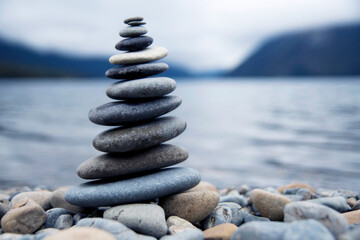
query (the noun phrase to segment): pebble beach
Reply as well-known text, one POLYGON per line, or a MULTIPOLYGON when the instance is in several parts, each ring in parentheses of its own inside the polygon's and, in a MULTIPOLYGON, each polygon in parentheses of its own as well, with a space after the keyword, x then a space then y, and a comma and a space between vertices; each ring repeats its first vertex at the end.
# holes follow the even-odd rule
POLYGON ((359 193, 354 191, 342 189, 316 189, 305 183, 293 183, 275 188, 271 187, 263 189, 250 187, 246 185, 218 190, 214 185, 202 181, 195 187, 183 192, 146 202, 98 208, 81 207, 69 204, 64 197, 66 190, 70 187, 62 187, 55 189, 20 187, 13 188, 0 191, 1 240, 82 239, 151 239, 174 240, 187 239, 191 240, 214 239, 252 239, 256 240, 289 239, 330 239, 353 240, 360 239, 360 208, 359 193))
POLYGON ((58 187, 54 189, 40 186, 33 188, 25 186, 0 190, 0 217, 1 221, 0 240, 16 240, 97 239, 106 240, 123 239, 200 240, 204 239, 243 240, 249 239, 270 240, 323 239, 328 240, 360 239, 360 197, 359 192, 347 189, 336 189, 314 188, 311 183, 293 182, 286 185, 261 188, 244 184, 239 186, 220 189, 214 184, 203 180, 200 173, 196 168, 173 166, 188 160, 189 154, 183 147, 166 143, 182 134, 187 126, 186 120, 176 116, 162 116, 181 106, 182 100, 179 96, 166 95, 175 91, 176 81, 166 77, 155 77, 155 75, 166 71, 168 67, 167 63, 155 62, 167 56, 168 50, 163 47, 149 47, 153 41, 151 37, 143 35, 148 33, 143 17, 133 17, 123 20, 127 27, 121 30, 119 35, 124 38, 115 45, 116 49, 123 52, 110 57, 109 62, 115 66, 105 72, 108 78, 121 80, 110 85, 106 91, 106 95, 115 101, 90 109, 89 120, 95 124, 108 127, 105 131, 99 133, 93 140, 93 147, 103 153, 81 163, 76 170, 77 175, 86 181, 78 185, 58 187))

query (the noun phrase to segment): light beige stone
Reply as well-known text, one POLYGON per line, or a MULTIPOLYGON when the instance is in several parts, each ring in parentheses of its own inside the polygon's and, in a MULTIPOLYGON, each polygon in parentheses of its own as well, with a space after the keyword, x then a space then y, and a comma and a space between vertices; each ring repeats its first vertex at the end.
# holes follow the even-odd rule
POLYGON ((213 185, 212 184, 205 181, 201 181, 199 184, 192 188, 186 191, 187 192, 205 191, 213 191, 219 193, 219 190, 213 185))
POLYGON ((273 221, 282 221, 284 217, 284 210, 285 206, 291 202, 290 199, 287 198, 283 196, 272 193, 259 189, 255 189, 251 191, 250 195, 250 199, 254 207, 260 212, 261 216, 268 218, 273 221))
POLYGON ((355 224, 360 223, 360 210, 354 210, 356 211, 345 212, 347 213, 342 213, 342 214, 345 218, 349 224, 355 224))
POLYGON ((9 212, 7 212, 1 220, 1 224, 3 231, 7 233, 28 234, 34 233, 37 230, 43 225, 47 217, 43 208, 36 203, 30 199, 23 199, 17 203, 9 212))
POLYGON ((115 240, 115 237, 111 234, 103 230, 97 228, 85 227, 73 227, 68 229, 67 229, 51 235, 44 238, 44 240, 115 240))
POLYGON ((51 204, 50 202, 52 195, 52 193, 48 191, 34 191, 32 192, 23 192, 16 195, 12 198, 11 203, 12 206, 16 205, 20 202, 25 199, 30 199, 32 200, 41 206, 45 211, 51 208, 51 204))
POLYGON ((140 51, 131 52, 127 52, 114 55, 110 57, 109 62, 112 64, 118 65, 127 64, 135 64, 144 63, 157 60, 167 56, 168 52, 167 48, 161 47, 150 47, 140 51))
POLYGON ((197 229, 195 226, 188 221, 177 216, 170 216, 167 220, 167 222, 166 222, 169 229, 169 231, 171 235, 185 231, 189 229, 197 229))
POLYGON ((220 197, 218 193, 211 191, 206 191, 202 192, 186 192, 177 194, 164 198, 160 200, 159 205, 163 207, 166 217, 177 216, 186 220, 192 223, 194 223, 202 220, 210 214, 220 201, 220 197))
POLYGON ((207 239, 226 240, 230 240, 232 235, 236 231, 238 227, 235 225, 231 223, 224 223, 208 229, 203 232, 204 234, 204 238, 207 239))

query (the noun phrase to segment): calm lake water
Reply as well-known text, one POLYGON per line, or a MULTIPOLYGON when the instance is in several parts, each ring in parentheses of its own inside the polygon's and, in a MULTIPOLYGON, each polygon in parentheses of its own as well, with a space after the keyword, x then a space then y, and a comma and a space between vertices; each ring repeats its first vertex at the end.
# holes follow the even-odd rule
MULTIPOLYGON (((317 187, 360 189, 360 78, 316 79, 221 79, 193 81, 189 79, 180 79, 176 90, 173 94, 181 96, 184 103, 169 115, 179 116, 187 120, 188 128, 183 134, 169 142, 185 147, 190 153, 189 159, 180 165, 194 167, 200 171, 204 180, 210 181, 220 187, 236 186, 243 184, 258 186, 276 186, 293 181, 305 181, 317 187)), ((50 79, 46 80, 0 81, 0 186, 31 185, 59 186, 83 182, 76 174, 76 167, 83 161, 100 153, 92 148, 92 140, 97 134, 108 127, 94 125, 87 118, 88 110, 111 100, 106 97, 105 90, 111 82, 107 79, 89 80, 70 80, 50 79)))

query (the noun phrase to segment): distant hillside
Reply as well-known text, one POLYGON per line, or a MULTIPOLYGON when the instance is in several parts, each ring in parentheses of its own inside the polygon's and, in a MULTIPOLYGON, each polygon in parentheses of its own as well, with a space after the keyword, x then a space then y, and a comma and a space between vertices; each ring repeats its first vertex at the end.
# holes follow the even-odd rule
POLYGON ((227 74, 227 76, 322 76, 351 75, 360 75, 360 25, 355 25, 302 32, 284 35, 272 38, 267 41, 257 50, 243 63, 227 74))
MULTIPOLYGON (((105 71, 113 66, 108 61, 108 56, 96 58, 84 58, 67 56, 55 53, 42 53, 21 45, 12 43, 0 38, 0 78, 33 77, 105 77, 105 71)), ((171 77, 189 77, 191 74, 186 70, 180 67, 178 67, 174 64, 168 63, 170 68, 165 75, 171 77)))

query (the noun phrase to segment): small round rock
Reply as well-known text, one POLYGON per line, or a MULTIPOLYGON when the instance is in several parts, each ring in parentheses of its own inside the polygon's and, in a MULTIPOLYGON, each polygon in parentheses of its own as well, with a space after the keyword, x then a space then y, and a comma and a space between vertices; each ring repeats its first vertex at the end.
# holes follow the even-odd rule
POLYGON ((133 16, 135 17, 130 17, 125 19, 124 22, 126 24, 127 24, 131 22, 138 21, 142 21, 145 19, 143 17, 139 16, 133 16))
POLYGON ((124 39, 119 42, 115 45, 115 47, 117 50, 130 51, 137 51, 145 49, 153 43, 153 38, 152 38, 148 36, 138 36, 140 37, 130 38, 124 39))
POLYGON ((208 216, 218 204, 220 199, 219 194, 212 191, 204 191, 202 192, 188 192, 176 194, 160 200, 159 205, 163 207, 166 217, 177 216, 186 220, 192 223, 194 223, 202 220, 208 216))
POLYGON ((147 123, 135 126, 123 127, 116 128, 105 131, 96 136, 93 141, 93 145, 97 150, 110 153, 127 152, 151 147, 167 141, 176 137, 184 131, 186 127, 186 123, 183 119, 175 117, 161 117, 153 120, 147 123))
POLYGON ((153 119, 160 116, 172 111, 181 105, 182 101, 180 97, 176 96, 165 96, 157 98, 128 101, 123 101, 111 102, 107 103, 95 108, 91 109, 89 113, 89 120, 96 124, 102 125, 113 126, 118 126, 153 119))
POLYGON ((146 34, 148 32, 146 28, 142 26, 129 26, 131 27, 127 27, 121 30, 119 34, 122 37, 137 37, 146 34))
POLYGON ((106 71, 105 75, 109 78, 114 79, 119 79, 130 80, 135 79, 142 78, 158 74, 166 71, 169 67, 166 63, 156 62, 152 63, 148 63, 133 65, 124 66, 120 66, 114 67, 106 71))
POLYGON ((175 90, 176 86, 176 82, 172 79, 167 77, 159 77, 155 78, 148 78, 140 79, 129 81, 123 81, 117 82, 109 86, 106 92, 107 96, 114 99, 119 100, 133 99, 146 98, 160 97, 168 94, 175 90))

